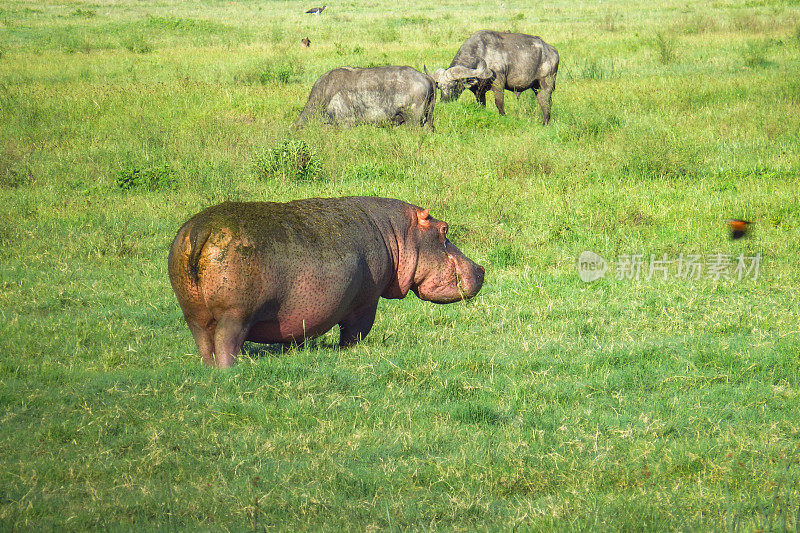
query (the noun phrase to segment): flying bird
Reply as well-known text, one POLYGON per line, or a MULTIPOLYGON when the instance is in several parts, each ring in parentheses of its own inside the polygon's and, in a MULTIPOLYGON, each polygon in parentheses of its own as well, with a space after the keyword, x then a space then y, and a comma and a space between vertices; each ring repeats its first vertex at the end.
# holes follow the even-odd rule
POLYGON ((306 37, 302 39, 301 42, 305 47, 310 47, 311 41, 306 37))
POLYGON ((748 228, 753 222, 737 219, 732 219, 728 221, 730 231, 730 236, 732 240, 736 240, 742 238, 747 234, 748 228))
POLYGON ((309 14, 319 15, 325 10, 326 6, 326 5, 321 6, 323 7, 315 7, 305 12, 309 14))

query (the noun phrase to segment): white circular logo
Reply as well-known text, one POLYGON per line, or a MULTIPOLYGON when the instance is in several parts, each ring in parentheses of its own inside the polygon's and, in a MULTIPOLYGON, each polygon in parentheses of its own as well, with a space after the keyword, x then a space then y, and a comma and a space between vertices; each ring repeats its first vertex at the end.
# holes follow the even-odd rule
POLYGON ((578 271, 581 280, 588 283, 599 279, 603 277, 608 269, 608 265, 604 258, 594 252, 588 251, 583 251, 578 258, 578 271))

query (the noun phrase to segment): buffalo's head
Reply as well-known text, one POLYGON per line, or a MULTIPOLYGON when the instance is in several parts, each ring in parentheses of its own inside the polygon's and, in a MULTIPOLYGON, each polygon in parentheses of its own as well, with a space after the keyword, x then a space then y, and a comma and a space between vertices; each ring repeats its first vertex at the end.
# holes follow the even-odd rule
POLYGON ((430 75, 441 92, 441 101, 445 101, 456 100, 464 89, 471 88, 482 81, 493 77, 493 72, 488 68, 483 60, 479 60, 477 68, 471 68, 460 65, 456 65, 447 69, 439 68, 430 75))

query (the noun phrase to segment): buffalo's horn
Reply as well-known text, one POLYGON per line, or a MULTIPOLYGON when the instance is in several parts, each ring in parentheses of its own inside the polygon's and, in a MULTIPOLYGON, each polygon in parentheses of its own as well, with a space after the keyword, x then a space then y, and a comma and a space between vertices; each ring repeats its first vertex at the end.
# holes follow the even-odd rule
POLYGON ((434 81, 438 84, 444 79, 447 74, 447 71, 443 68, 438 68, 431 74, 430 75, 434 81))
POLYGON ((486 79, 492 76, 491 70, 486 67, 485 62, 481 62, 478 67, 474 69, 458 65, 453 66, 447 70, 447 74, 453 79, 464 79, 473 78, 486 79))

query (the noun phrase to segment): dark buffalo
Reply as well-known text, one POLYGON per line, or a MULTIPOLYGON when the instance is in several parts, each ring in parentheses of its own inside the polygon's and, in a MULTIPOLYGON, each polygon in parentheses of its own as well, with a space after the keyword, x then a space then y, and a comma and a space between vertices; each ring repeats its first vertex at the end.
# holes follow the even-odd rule
POLYGON ((386 66, 370 68, 341 67, 328 72, 319 78, 312 88, 306 106, 293 126, 300 127, 314 114, 320 114, 327 122, 345 125, 361 123, 385 123, 425 125, 433 131, 433 114, 435 102, 435 84, 429 76, 407 66, 386 66))
POLYGON ((261 202, 220 204, 198 213, 182 226, 173 242, 168 259, 169 278, 204 363, 225 367, 232 365, 245 340, 266 343, 293 343, 324 334, 335 325, 340 325, 340 346, 347 346, 365 337, 372 327, 380 297, 398 299, 412 291, 422 299, 444 304, 474 297, 484 281, 484 269, 467 258, 447 237, 448 224, 431 217, 428 210, 394 199, 366 197, 304 199, 285 203, 261 202))
POLYGON ((496 106, 501 115, 505 115, 504 104, 504 89, 518 94, 530 88, 535 92, 543 113, 543 121, 546 125, 550 119, 551 95, 554 89, 559 60, 558 52, 554 47, 544 42, 540 37, 517 33, 502 33, 483 29, 469 37, 461 46, 448 69, 438 69, 431 75, 442 93, 442 101, 455 100, 466 87, 472 91, 481 105, 485 105, 485 95, 491 89, 494 93, 496 106))

